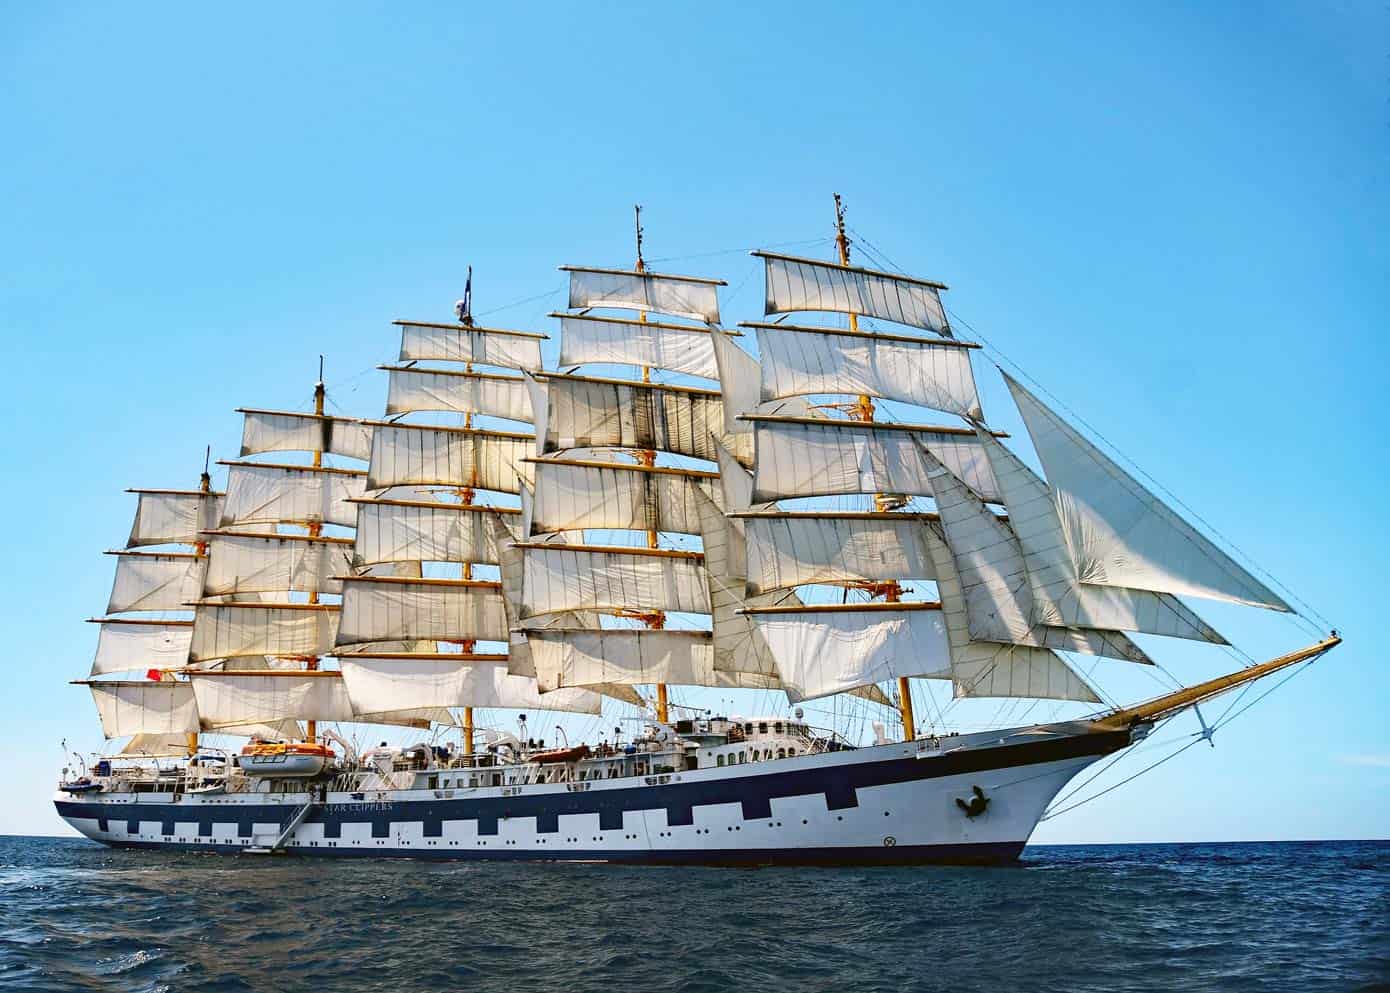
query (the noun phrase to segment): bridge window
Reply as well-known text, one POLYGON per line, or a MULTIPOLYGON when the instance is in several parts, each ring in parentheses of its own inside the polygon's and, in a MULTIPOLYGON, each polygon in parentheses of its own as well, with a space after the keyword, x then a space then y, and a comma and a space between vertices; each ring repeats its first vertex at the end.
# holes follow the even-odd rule
POLYGON ((783 725, 780 721, 774 724, 774 732, 779 735, 783 733, 783 725))
POLYGON ((768 726, 766 722, 761 722, 759 725, 759 733, 764 734, 768 733, 768 726))
POLYGON ((716 757, 716 765, 719 767, 723 767, 725 764, 725 756, 721 754, 716 757))

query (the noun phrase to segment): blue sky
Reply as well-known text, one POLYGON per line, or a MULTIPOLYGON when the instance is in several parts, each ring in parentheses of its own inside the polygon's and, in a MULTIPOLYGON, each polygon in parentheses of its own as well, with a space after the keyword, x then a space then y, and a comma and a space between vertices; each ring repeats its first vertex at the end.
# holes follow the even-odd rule
MULTIPOLYGON (((477 312, 512 326, 545 329, 563 263, 629 264, 631 203, 646 205, 647 258, 727 280, 726 320, 759 317, 759 280, 746 248, 829 237, 831 191, 846 195, 853 230, 903 270, 951 283, 950 308, 1342 630, 1348 643, 1205 745, 1039 831, 1037 841, 1390 836, 1390 743, 1386 667, 1377 642, 1386 548, 1383 487, 1388 127, 1384 5, 1163 5, 936 7, 765 6, 271 5, 229 13, 176 6, 28 5, 1 3, 0 310, 11 413, 0 472, 10 538, 0 608, 10 656, 0 715, 0 832, 57 832, 48 799, 64 736, 89 738, 96 723, 87 694, 65 682, 86 672, 112 564, 97 553, 122 542, 134 504, 123 488, 195 484, 204 445, 234 457, 237 405, 304 408, 322 351, 333 401, 347 414, 377 415, 385 381, 370 369, 393 354, 392 317, 445 319, 473 263, 477 312)), ((1293 629, 1198 605, 1255 655, 1297 645, 1293 629)), ((1022 431, 991 372, 984 405, 1004 430, 1022 431)), ((1171 668, 1190 682, 1220 668, 1183 650, 1171 668)))

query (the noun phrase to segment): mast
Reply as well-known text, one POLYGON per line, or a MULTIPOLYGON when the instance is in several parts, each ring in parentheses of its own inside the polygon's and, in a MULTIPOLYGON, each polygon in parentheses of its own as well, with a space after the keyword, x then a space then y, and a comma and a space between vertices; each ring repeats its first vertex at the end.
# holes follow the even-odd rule
MULTIPOLYGON (((325 385, 323 379, 323 356, 319 355, 319 375, 315 385, 314 394, 315 416, 320 417, 324 416, 325 398, 325 385)), ((313 743, 317 737, 317 722, 311 719, 306 722, 306 741, 313 743)), ((307 532, 310 537, 319 537, 322 533, 322 523, 313 522, 307 525, 307 532)), ((323 450, 316 447, 312 452, 312 464, 314 468, 322 468, 323 450)), ((318 657, 311 657, 306 660, 306 671, 317 671, 319 662, 318 657)), ((315 590, 308 593, 308 603, 319 604, 319 593, 315 590)))
MULTIPOLYGON (((205 450, 205 465, 200 477, 199 492, 205 494, 211 494, 210 459, 210 444, 205 450)), ((186 747, 189 757, 195 756, 199 747, 199 733, 195 731, 189 731, 186 737, 186 747)), ((194 543, 195 552, 199 555, 206 555, 208 550, 208 542, 199 534, 199 540, 194 543)))
MULTIPOLYGON (((896 679, 900 714, 905 741, 915 740, 915 723, 909 677, 900 676, 896 679)), ((850 266, 850 243, 845 230, 845 210, 840 193, 833 194, 836 218, 836 245, 840 266, 850 266)), ((887 603, 900 603, 902 589, 899 583, 895 580, 886 583, 864 584, 860 588, 865 589, 872 595, 882 595, 887 603)), ((875 407, 872 396, 860 393, 854 406, 848 411, 850 418, 868 423, 874 421, 875 407)), ((876 509, 881 512, 892 509, 900 504, 898 500, 886 494, 876 492, 874 499, 876 509)), ((858 315, 851 311, 848 315, 850 331, 859 332, 858 315)))
MULTIPOLYGON (((464 755, 472 755, 474 748, 474 712, 472 705, 463 707, 462 748, 464 755)), ((474 326, 474 322, 471 309, 472 299, 472 268, 470 264, 467 268, 467 275, 464 296, 460 306, 459 319, 461 324, 470 328, 474 326)), ((473 503, 476 491, 471 487, 460 487, 455 491, 460 503, 466 506, 473 503)), ((464 561, 461 568, 462 579, 472 580, 472 561, 464 561)), ((461 649, 464 654, 473 654, 476 648, 476 640, 464 640, 461 645, 461 649)), ((472 427, 473 411, 469 410, 464 414, 464 427, 472 427)), ((473 364, 471 360, 464 364, 464 372, 473 372, 473 364)))
MULTIPOLYGON (((640 204, 634 204, 634 215, 636 251, 635 271, 642 274, 646 269, 642 253, 643 241, 643 230, 640 217, 642 208, 640 204)), ((656 697, 655 708, 656 719, 660 723, 667 724, 669 716, 667 684, 658 682, 655 686, 656 697)), ((659 630, 665 627, 665 612, 658 611, 653 613, 633 615, 644 622, 649 629, 659 630)), ((656 452, 653 448, 638 451, 639 462, 649 467, 656 465, 656 452)), ((656 549, 659 545, 659 530, 649 529, 646 536, 648 549, 656 549)), ((651 383, 651 367, 644 364, 641 368, 642 382, 651 383)), ((640 311, 638 317, 642 324, 648 323, 647 311, 640 311)))

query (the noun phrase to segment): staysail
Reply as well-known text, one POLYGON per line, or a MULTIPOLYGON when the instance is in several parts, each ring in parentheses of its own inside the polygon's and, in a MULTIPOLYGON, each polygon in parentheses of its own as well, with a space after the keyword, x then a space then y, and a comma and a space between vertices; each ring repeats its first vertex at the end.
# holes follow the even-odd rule
POLYGON ((1098 585, 1127 587, 1210 598, 1289 612, 1286 602, 1243 568, 1080 434, 1018 382, 1005 374, 1005 379, 1026 424, 1053 491, 1063 531, 1081 582, 1098 585))

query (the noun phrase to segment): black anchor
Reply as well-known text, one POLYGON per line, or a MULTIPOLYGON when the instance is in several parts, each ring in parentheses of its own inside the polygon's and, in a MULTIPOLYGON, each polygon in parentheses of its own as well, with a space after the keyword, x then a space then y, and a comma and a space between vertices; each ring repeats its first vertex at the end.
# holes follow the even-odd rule
POLYGON ((968 818, 973 819, 984 813, 989 805, 990 800, 979 786, 973 786, 972 791, 974 795, 968 802, 959 798, 955 798, 955 803, 965 814, 968 818))

